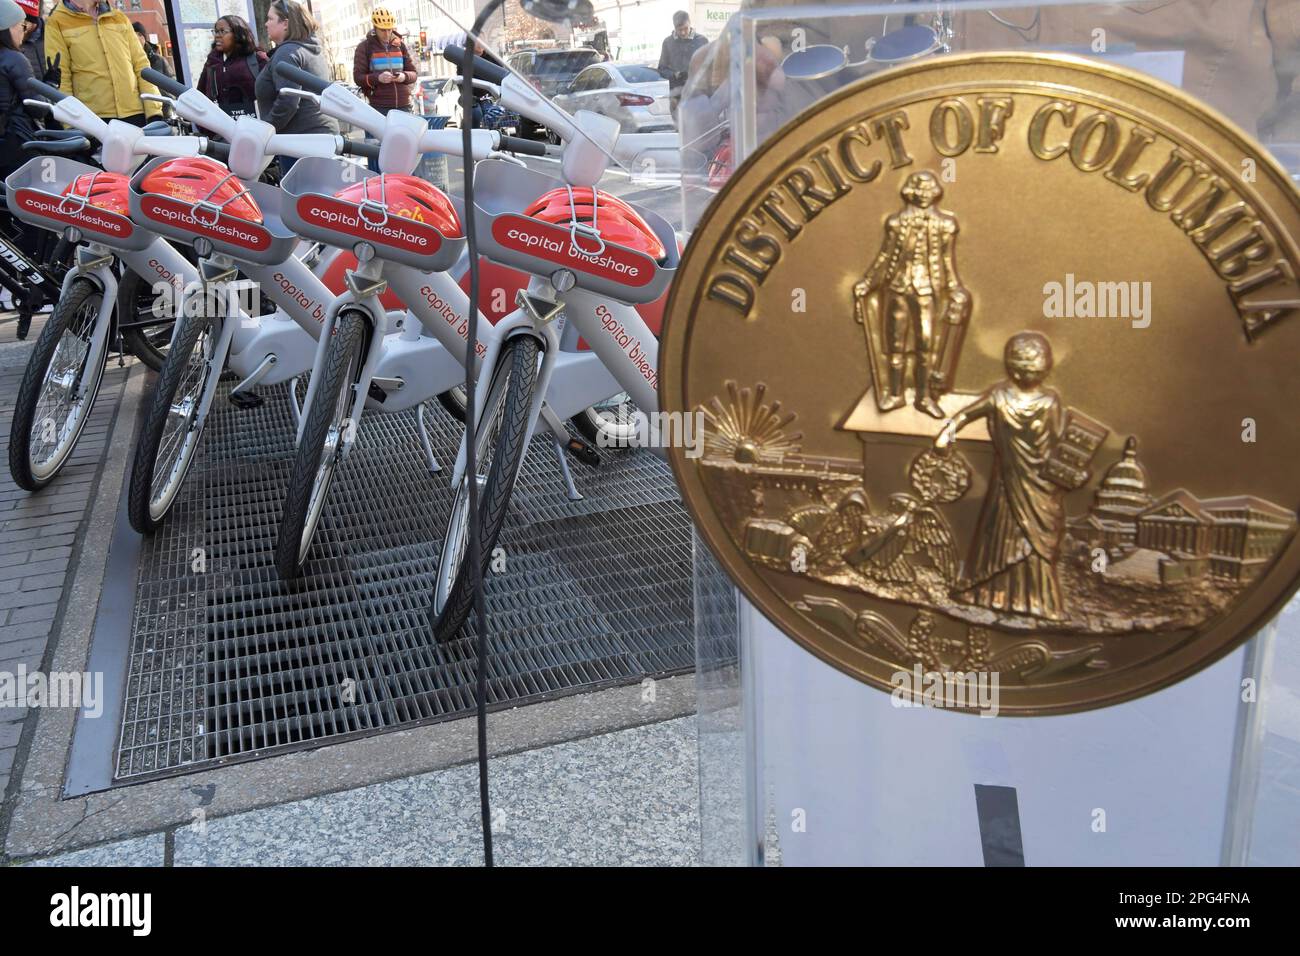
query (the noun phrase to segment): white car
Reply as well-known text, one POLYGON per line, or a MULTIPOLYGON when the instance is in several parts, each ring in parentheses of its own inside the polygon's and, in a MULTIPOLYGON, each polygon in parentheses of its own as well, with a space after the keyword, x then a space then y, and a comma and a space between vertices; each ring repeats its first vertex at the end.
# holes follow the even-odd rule
POLYGON ((438 115, 452 117, 452 125, 457 125, 460 116, 459 89, 456 79, 452 77, 421 76, 417 81, 413 105, 414 111, 419 115, 438 115))
POLYGON ((675 127, 670 108, 668 81, 660 76, 654 67, 642 64, 602 62, 590 66, 580 72, 568 87, 554 97, 557 103, 570 112, 585 109, 617 119, 623 132, 643 133, 673 131, 675 127))

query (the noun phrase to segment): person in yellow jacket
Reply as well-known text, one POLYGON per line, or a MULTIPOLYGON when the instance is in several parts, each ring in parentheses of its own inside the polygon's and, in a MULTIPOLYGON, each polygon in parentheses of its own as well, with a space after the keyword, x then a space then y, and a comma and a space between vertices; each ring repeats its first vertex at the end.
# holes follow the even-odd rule
POLYGON ((61 0, 47 19, 45 36, 46 56, 61 63, 61 91, 75 96, 97 115, 105 119, 115 118, 141 125, 161 113, 159 104, 140 100, 140 93, 157 93, 157 89, 139 77, 140 70, 150 66, 147 55, 134 34, 132 24, 127 16, 101 0, 61 0))

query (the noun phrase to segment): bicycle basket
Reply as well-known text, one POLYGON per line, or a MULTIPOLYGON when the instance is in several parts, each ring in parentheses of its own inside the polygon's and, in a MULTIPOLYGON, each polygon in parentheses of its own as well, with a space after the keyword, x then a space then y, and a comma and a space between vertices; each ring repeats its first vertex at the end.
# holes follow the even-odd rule
POLYGON ((196 163, 209 164, 211 185, 185 189, 179 188, 173 177, 149 175, 157 170, 166 174, 177 159, 159 158, 147 164, 133 176, 130 182, 131 215, 136 222, 189 245, 199 238, 208 239, 214 252, 225 254, 236 260, 272 265, 284 262, 292 253, 298 238, 280 217, 282 198, 278 188, 262 183, 247 183, 235 177, 224 165, 208 159, 185 161, 191 166, 196 163), (164 188, 155 184, 160 180, 169 183, 164 188))
POLYGON ((120 195, 126 190, 125 176, 63 157, 38 155, 6 177, 6 201, 11 213, 19 220, 60 233, 69 227, 79 228, 85 238, 115 249, 143 250, 156 238, 149 231, 136 225, 121 207, 120 195))
POLYGON ((282 210, 285 222, 306 238, 355 251, 359 243, 369 243, 378 257, 425 271, 445 271, 456 261, 464 247, 460 217, 446 196, 430 184, 411 177, 381 176, 358 165, 325 158, 309 158, 298 161, 281 183, 287 198, 282 210), (399 194, 402 198, 402 216, 394 212, 399 194), (446 233, 434 224, 435 218, 447 225, 446 233), (457 235, 447 235, 453 222, 457 235))

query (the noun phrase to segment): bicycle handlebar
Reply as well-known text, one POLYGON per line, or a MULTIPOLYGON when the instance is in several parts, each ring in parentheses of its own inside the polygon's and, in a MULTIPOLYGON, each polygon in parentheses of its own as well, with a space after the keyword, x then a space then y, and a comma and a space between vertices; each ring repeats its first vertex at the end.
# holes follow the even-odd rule
MULTIPOLYGON (((499 85, 506 76, 510 75, 509 70, 478 55, 473 55, 473 69, 475 77, 481 77, 499 85)), ((443 57, 456 66, 458 71, 462 68, 465 54, 465 47, 455 44, 449 44, 443 50, 443 57)))
POLYGON ((539 156, 547 155, 546 144, 539 141, 531 140, 501 134, 498 150, 526 155, 539 156))
POLYGON ((345 155, 354 155, 370 159, 378 160, 381 147, 378 143, 345 139, 341 153, 345 155))
POLYGON ((310 92, 322 94, 332 83, 308 71, 290 64, 282 63, 275 66, 275 71, 282 79, 291 80, 310 92))
POLYGON ((151 68, 141 69, 140 76, 146 81, 174 97, 183 93, 188 87, 172 77, 151 68))
MULTIPOLYGON (((576 118, 561 107, 534 86, 511 73, 508 69, 476 55, 473 59, 474 77, 482 76, 497 84, 500 90, 499 101, 504 106, 519 113, 533 122, 553 130, 564 140, 570 141, 579 133, 576 118)), ((449 44, 443 51, 443 57, 461 69, 465 50, 464 46, 449 44)))
POLYGON ((57 102, 67 98, 69 94, 64 93, 60 90, 34 78, 28 78, 26 81, 26 90, 37 95, 44 96, 52 102, 57 102))

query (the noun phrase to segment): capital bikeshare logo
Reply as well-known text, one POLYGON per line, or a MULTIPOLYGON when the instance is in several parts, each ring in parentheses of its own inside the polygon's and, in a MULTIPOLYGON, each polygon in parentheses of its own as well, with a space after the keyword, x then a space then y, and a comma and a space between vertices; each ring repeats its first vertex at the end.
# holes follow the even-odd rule
MULTIPOLYGON (((520 215, 504 214, 493 220, 492 233, 495 241, 506 248, 627 286, 642 287, 654 279, 654 263, 647 257, 628 249, 606 242, 603 251, 593 254, 575 247, 568 229, 520 215)), ((595 240, 587 237, 586 242, 594 244, 595 240)))
POLYGON ((403 217, 390 214, 382 224, 371 220, 361 213, 359 206, 332 198, 306 194, 298 199, 296 205, 297 213, 305 222, 375 243, 418 254, 432 254, 442 246, 442 236, 434 227, 403 217))
POLYGON ((127 218, 89 204, 81 205, 78 201, 66 200, 38 191, 24 188, 17 191, 13 199, 19 208, 45 218, 54 219, 82 229, 121 239, 131 236, 135 227, 127 218))
POLYGON ((163 196, 151 194, 141 197, 140 212, 148 219, 182 230, 188 234, 197 235, 255 251, 266 250, 271 244, 271 235, 266 229, 258 225, 223 214, 213 223, 206 214, 196 218, 191 204, 163 196))
MULTIPOLYGON (((468 341, 468 320, 430 286, 424 284, 419 291, 430 308, 450 326, 462 340, 468 341)), ((481 341, 476 341, 475 353, 480 359, 486 355, 486 345, 481 341)))

